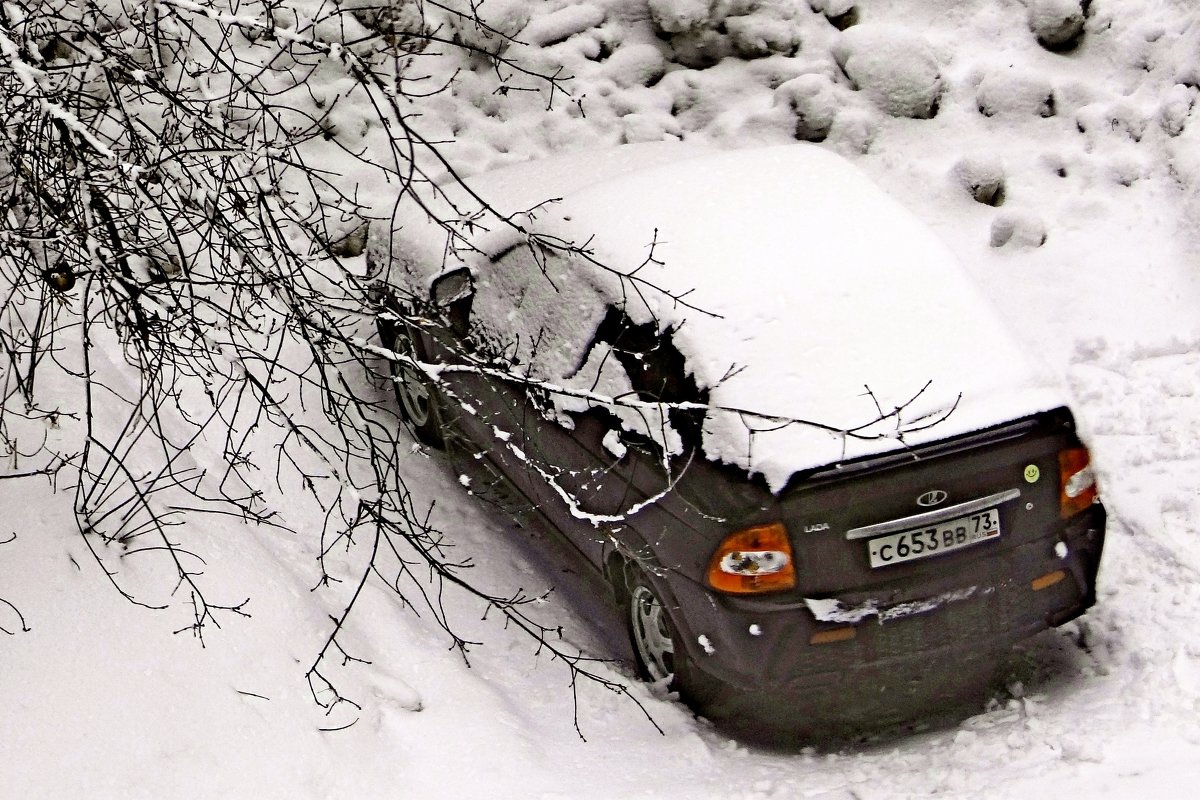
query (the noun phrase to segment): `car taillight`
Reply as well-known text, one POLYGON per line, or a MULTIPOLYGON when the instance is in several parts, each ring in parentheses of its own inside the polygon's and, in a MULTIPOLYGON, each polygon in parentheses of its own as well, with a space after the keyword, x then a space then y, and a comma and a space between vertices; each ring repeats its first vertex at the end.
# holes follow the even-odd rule
POLYGON ((1087 449, 1081 446, 1067 449, 1059 452, 1060 482, 1060 516, 1065 519, 1090 507, 1097 498, 1098 492, 1095 477, 1090 465, 1090 458, 1087 449))
POLYGON ((783 590, 795 587, 795 572, 792 551, 785 526, 781 523, 771 523, 750 528, 731 534, 722 541, 710 560, 707 575, 709 583, 715 590, 735 594, 752 594, 783 590))

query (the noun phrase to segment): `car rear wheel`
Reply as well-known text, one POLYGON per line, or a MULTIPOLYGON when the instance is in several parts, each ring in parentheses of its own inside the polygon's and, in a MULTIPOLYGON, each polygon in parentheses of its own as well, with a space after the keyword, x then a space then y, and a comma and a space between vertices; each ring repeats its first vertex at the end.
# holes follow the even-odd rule
POLYGON ((643 582, 638 581, 633 584, 628 603, 628 622, 631 641, 640 671, 645 678, 652 681, 660 681, 675 674, 676 647, 674 630, 660 601, 651 589, 643 582))
POLYGON ((613 575, 615 588, 622 603, 627 629, 639 675, 642 679, 653 682, 668 681, 667 685, 670 690, 679 692, 685 701, 698 711, 706 712, 712 704, 726 693, 726 685, 697 668, 689 657, 669 612, 642 569, 630 562, 625 562, 613 575))
MULTIPOLYGON (((435 385, 413 366, 402 362, 392 361, 391 372, 396 396, 404 416, 408 421, 415 438, 423 444, 440 449, 444 447, 444 437, 442 432, 441 397, 435 385)), ((421 356, 407 326, 399 322, 394 329, 392 349, 398 353, 419 361, 421 356)))

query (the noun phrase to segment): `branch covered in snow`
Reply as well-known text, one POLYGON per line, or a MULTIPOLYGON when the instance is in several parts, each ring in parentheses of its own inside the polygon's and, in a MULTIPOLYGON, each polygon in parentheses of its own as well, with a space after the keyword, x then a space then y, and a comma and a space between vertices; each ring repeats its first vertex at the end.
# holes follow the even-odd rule
POLYGON ((183 615, 178 631, 204 636, 253 610, 253 599, 221 589, 194 534, 206 515, 239 518, 250 536, 300 536, 313 554, 314 602, 329 609, 330 628, 306 675, 314 700, 331 715, 330 731, 351 724, 360 705, 338 689, 340 670, 363 661, 346 638, 363 588, 375 582, 391 591, 402 608, 427 612, 465 658, 472 645, 445 607, 447 592, 461 592, 510 624, 567 667, 573 688, 581 678, 625 694, 627 690, 530 612, 539 597, 478 586, 450 540, 431 520, 431 501, 412 495, 396 465, 408 446, 388 391, 369 378, 380 364, 375 354, 354 344, 372 335, 377 304, 359 258, 366 226, 377 212, 359 187, 374 186, 404 197, 449 233, 461 220, 434 212, 440 181, 459 180, 439 141, 419 131, 422 104, 454 85, 430 80, 420 64, 445 57, 489 65, 497 93, 537 91, 550 103, 570 97, 561 68, 531 65, 507 51, 514 38, 470 12, 430 3, 374 6, 168 0, 139 5, 101 0, 83 5, 20 0, 0 5, 0 356, 0 445, 10 466, 2 478, 46 476, 71 488, 79 535, 114 590, 136 605, 183 615))

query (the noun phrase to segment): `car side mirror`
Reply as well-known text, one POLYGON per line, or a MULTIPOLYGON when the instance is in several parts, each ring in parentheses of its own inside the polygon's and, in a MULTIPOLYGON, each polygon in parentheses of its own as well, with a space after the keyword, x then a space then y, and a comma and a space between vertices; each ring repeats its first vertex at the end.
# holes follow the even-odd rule
POLYGON ((433 281, 431 287, 431 299, 435 305, 445 308, 469 296, 474 294, 473 280, 469 268, 463 267, 438 275, 433 281))
POLYGON ((471 307, 474 296, 473 278, 468 268, 462 267, 437 276, 431 284, 430 299, 434 305, 446 313, 452 330, 459 337, 465 337, 469 328, 471 307))

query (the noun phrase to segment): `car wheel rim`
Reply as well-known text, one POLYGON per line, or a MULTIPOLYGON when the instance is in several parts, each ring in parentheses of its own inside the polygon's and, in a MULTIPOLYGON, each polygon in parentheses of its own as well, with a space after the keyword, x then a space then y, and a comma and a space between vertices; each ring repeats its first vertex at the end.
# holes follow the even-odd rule
POLYGON ((411 368, 401 366, 398 371, 398 388, 401 401, 413 425, 420 427, 428 423, 430 416, 430 392, 411 368))
POLYGON ((632 594, 630 610, 633 638, 642 662, 652 680, 662 680, 674 674, 674 646, 666 614, 661 604, 648 587, 639 585, 635 587, 632 594))

